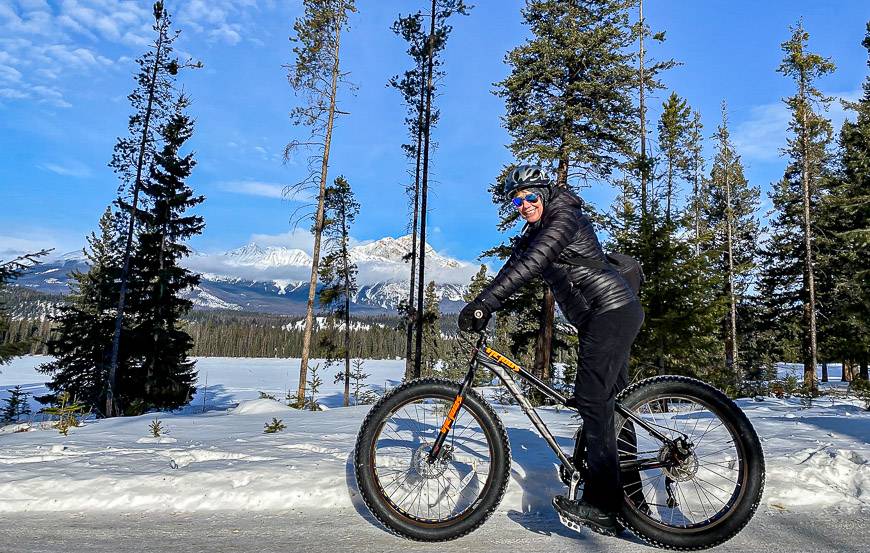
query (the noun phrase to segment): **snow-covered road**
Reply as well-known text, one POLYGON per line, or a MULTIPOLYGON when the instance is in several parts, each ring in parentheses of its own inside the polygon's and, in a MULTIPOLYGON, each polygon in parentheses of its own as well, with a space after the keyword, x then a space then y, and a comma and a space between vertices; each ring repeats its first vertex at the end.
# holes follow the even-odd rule
MULTIPOLYGON (((498 513, 479 530, 459 540, 436 544, 416 543, 392 536, 352 509, 342 509, 331 513, 261 512, 131 513, 127 514, 85 513, 27 513, 4 516, 4 524, 0 526, 0 550, 18 553, 54 553, 58 551, 100 553, 139 553, 146 551, 165 553, 285 553, 296 552, 361 553, 390 552, 487 553, 491 552, 556 553, 562 552, 617 553, 656 552, 629 534, 616 538, 608 538, 587 532, 577 533, 561 526, 554 514, 522 515, 516 512, 498 513)), ((870 525, 866 517, 842 516, 829 509, 815 512, 760 512, 743 532, 729 542, 710 551, 750 553, 870 553, 870 525)))

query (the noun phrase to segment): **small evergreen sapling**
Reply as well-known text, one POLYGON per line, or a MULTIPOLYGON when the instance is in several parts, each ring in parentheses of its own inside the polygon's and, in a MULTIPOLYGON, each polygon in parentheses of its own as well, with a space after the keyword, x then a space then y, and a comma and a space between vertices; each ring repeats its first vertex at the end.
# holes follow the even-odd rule
POLYGON ((364 372, 364 359, 355 359, 352 363, 352 369, 350 375, 352 384, 354 403, 356 405, 365 405, 375 403, 379 398, 378 394, 371 389, 365 382, 369 378, 370 374, 364 372))
POLYGON ((81 419, 84 415, 85 405, 79 403, 67 392, 63 392, 58 397, 56 406, 42 409, 42 412, 59 418, 56 424, 58 430, 62 435, 67 436, 70 428, 80 426, 81 419))
POLYGON ((22 390, 20 384, 9 390, 10 396, 2 400, 7 404, 0 412, 0 422, 5 423, 14 423, 19 421, 22 416, 32 414, 27 399, 30 394, 22 390))
POLYGON ((158 438, 161 437, 161 433, 165 432, 165 428, 161 425, 163 423, 156 418, 149 424, 149 430, 154 438, 158 438))
POLYGON ((319 410, 320 406, 316 398, 320 387, 323 383, 322 379, 318 374, 321 369, 320 364, 315 364, 309 368, 309 377, 307 383, 310 395, 303 407, 310 410, 315 411, 319 410))
POLYGON ((276 433, 285 429, 287 427, 282 423, 282 419, 278 419, 273 417, 272 422, 264 424, 264 433, 276 433))

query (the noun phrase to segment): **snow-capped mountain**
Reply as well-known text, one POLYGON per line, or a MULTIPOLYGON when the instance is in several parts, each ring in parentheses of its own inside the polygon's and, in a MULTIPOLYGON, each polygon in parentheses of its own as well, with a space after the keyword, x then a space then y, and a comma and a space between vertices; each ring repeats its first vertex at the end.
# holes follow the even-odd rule
MULTIPOLYGON (((293 315, 305 313, 312 257, 304 250, 275 246, 264 246, 253 243, 215 254, 196 252, 183 262, 202 276, 202 283, 188 293, 198 309, 223 309, 267 312, 293 315)), ((388 237, 351 247, 350 256, 358 269, 357 277, 358 291, 352 299, 357 314, 394 312, 401 301, 408 299, 409 264, 402 259, 411 251, 411 238, 409 234, 398 238, 388 237)), ((426 251, 426 281, 436 281, 436 295, 444 312, 456 312, 462 305, 462 295, 477 266, 440 254, 427 244, 426 251)), ((79 252, 71 252, 54 261, 41 264, 18 280, 17 285, 44 292, 69 293, 69 273, 73 270, 87 271, 87 259, 79 252)))

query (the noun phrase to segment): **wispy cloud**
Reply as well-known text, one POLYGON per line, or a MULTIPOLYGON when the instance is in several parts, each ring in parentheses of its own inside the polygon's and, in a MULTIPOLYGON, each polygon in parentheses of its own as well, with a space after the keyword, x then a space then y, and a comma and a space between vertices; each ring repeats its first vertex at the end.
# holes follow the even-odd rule
POLYGON ((243 180, 241 181, 233 181, 218 183, 218 187, 223 190, 234 193, 280 199, 284 197, 283 191, 286 185, 275 183, 264 182, 249 180, 243 180))
POLYGON ((92 173, 89 167, 77 161, 66 161, 61 163, 56 163, 48 162, 40 164, 39 167, 59 175, 80 178, 90 177, 92 173))
MULTIPOLYGON (((785 147, 788 134, 788 126, 791 115, 786 105, 781 101, 759 105, 752 107, 748 118, 736 125, 733 132, 734 142, 738 152, 746 159, 762 161, 775 161, 781 156, 781 149, 785 147)), ((854 91, 828 94, 833 98, 827 116, 831 119, 835 132, 839 129, 845 119, 851 115, 842 106, 841 99, 855 101, 861 96, 862 91, 858 89, 854 91)))
POLYGON ((29 253, 34 253, 44 249, 53 251, 48 255, 50 259, 57 258, 63 254, 81 249, 84 240, 70 240, 71 234, 60 229, 30 228, 21 230, 14 234, 0 234, 0 261, 5 261, 29 253))
MULTIPOLYGON (((120 57, 137 56, 152 39, 153 16, 150 3, 131 0, 65 0, 52 7, 46 0, 5 0, 0 3, 0 27, 3 31, 0 40, 0 99, 37 101, 60 107, 69 107, 69 102, 63 97, 64 87, 58 83, 66 76, 80 77, 100 68, 119 65, 105 53, 119 46, 128 48, 120 57)), ((210 40, 233 45, 238 44, 248 35, 254 35, 255 22, 253 17, 263 4, 268 10, 275 7, 272 1, 259 2, 255 0, 188 0, 169 5, 177 27, 210 40)))

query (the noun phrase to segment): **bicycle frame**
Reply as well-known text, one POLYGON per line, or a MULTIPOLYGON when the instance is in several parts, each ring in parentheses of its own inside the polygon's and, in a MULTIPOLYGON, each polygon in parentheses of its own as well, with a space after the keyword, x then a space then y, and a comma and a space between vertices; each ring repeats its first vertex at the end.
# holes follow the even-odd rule
MULTIPOLYGON (((571 498, 581 477, 578 469, 558 444, 555 438, 520 388, 514 375, 518 376, 558 404, 570 410, 577 411, 575 407, 565 404, 569 399, 507 357, 486 345, 486 337, 482 332, 474 348, 468 370, 462 382, 459 392, 452 405, 429 454, 429 461, 434 463, 446 439, 468 389, 472 386, 476 372, 480 366, 490 370, 503 382, 509 392, 517 401, 523 411, 564 466, 572 469, 571 498)), ((616 412, 643 428, 668 446, 673 445, 673 440, 617 402, 615 408, 616 412)), ((621 470, 644 470, 664 467, 668 465, 657 459, 620 461, 621 470)))

